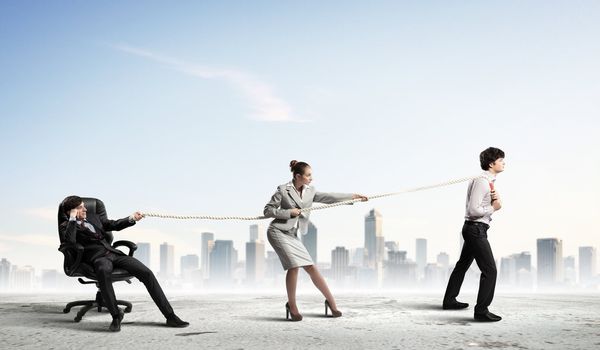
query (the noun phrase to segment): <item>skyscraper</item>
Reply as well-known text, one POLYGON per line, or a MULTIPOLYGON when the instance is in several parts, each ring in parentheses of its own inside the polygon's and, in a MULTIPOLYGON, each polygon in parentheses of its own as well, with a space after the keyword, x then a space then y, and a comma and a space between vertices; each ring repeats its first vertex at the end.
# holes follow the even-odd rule
POLYGON ((537 239, 537 266, 538 284, 539 286, 556 284, 562 282, 563 271, 562 240, 555 238, 547 238, 543 239, 537 239))
POLYGON ((382 216, 376 209, 372 209, 365 217, 365 234, 364 247, 366 251, 366 267, 370 268, 374 268, 376 264, 383 261, 384 247, 384 239, 382 233, 382 216))
POLYGON ((174 261, 175 257, 174 252, 174 246, 170 245, 166 242, 160 245, 160 270, 159 274, 161 278, 165 279, 173 277, 174 273, 174 261))
POLYGON ((251 284, 261 281, 264 277, 265 267, 265 245, 259 234, 259 225, 250 225, 250 233, 249 242, 246 243, 246 281, 251 284))
POLYGON ((585 284, 591 281, 596 275, 596 268, 597 264, 596 257, 596 248, 589 246, 579 247, 579 278, 581 284, 585 284))
POLYGON ((250 235, 249 242, 259 241, 263 241, 263 239, 262 235, 263 229, 262 225, 256 224, 254 224, 249 226, 250 235))
POLYGON ((427 240, 422 238, 416 238, 416 257, 417 269, 419 278, 423 278, 425 273, 425 268, 427 264, 427 240))
POLYGON ((210 268, 210 280, 216 282, 231 282, 233 279, 233 274, 235 266, 237 262, 237 255, 233 247, 233 240, 216 240, 210 255, 209 270, 210 268))
POLYGON ((13 264, 11 274, 11 287, 15 289, 22 290, 29 290, 34 286, 35 271, 32 266, 26 266, 20 267, 13 264))
POLYGON ((349 267, 349 251, 343 247, 337 246, 331 253, 331 267, 334 280, 342 281, 347 274, 349 267))
POLYGON ((305 235, 301 235, 301 240, 304 245, 307 249, 314 263, 317 264, 318 260, 317 259, 317 242, 318 232, 317 228, 313 223, 309 221, 307 233, 305 235))
POLYGON ((213 247, 214 243, 214 234, 209 232, 203 232, 201 235, 201 267, 204 278, 208 278, 210 269, 210 253, 213 247))
POLYGON ((150 243, 137 242, 137 249, 135 253, 135 257, 146 266, 151 269, 150 262, 150 256, 151 258, 150 251, 151 248, 150 243))

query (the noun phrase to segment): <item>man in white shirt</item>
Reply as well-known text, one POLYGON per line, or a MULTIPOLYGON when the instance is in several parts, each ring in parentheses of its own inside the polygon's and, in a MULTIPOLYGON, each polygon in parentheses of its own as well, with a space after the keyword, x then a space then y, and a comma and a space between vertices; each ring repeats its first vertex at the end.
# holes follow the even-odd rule
POLYGON ((501 321, 501 317, 489 312, 488 307, 491 303, 494 295, 497 273, 495 261, 487 236, 492 213, 501 209, 502 203, 494 187, 496 175, 505 170, 504 152, 497 148, 489 147, 480 154, 480 167, 485 171, 482 176, 471 181, 468 188, 466 203, 465 220, 462 230, 462 235, 464 239, 464 243, 461 255, 450 277, 443 301, 443 308, 447 310, 452 309, 462 309, 469 307, 467 303, 458 302, 456 298, 459 293, 466 272, 474 259, 481 271, 480 284, 474 314, 475 320, 487 322, 501 321))

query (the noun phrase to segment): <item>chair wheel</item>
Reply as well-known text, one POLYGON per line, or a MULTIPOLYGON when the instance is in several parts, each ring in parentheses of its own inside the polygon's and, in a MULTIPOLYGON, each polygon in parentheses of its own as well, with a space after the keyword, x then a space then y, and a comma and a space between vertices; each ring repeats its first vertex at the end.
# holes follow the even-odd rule
POLYGON ((75 322, 80 322, 82 319, 82 317, 76 316, 74 319, 75 322))
POLYGON ((63 308, 63 313, 65 313, 65 314, 70 312, 70 309, 65 308, 64 310, 63 308))
POLYGON ((130 313, 132 311, 132 307, 126 307, 124 310, 125 313, 130 313))

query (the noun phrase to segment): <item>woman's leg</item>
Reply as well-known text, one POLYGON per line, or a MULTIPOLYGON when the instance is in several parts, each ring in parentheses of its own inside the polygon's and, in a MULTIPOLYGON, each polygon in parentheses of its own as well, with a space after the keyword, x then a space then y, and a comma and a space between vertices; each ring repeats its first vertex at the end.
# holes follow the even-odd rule
POLYGON ((296 302, 296 293, 297 283, 298 271, 298 267, 294 267, 296 268, 291 268, 287 270, 286 279, 286 286, 288 297, 288 302, 290 307, 290 311, 295 314, 299 313, 296 302))
POLYGON ((334 298, 328 287, 328 286, 325 280, 318 270, 315 265, 311 265, 303 267, 310 277, 313 283, 321 292, 329 303, 332 310, 337 311, 337 306, 334 298))

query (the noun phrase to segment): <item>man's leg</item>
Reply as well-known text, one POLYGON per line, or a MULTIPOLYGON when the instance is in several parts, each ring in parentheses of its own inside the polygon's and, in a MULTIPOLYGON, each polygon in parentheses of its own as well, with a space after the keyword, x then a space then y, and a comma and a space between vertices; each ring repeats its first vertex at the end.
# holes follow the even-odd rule
POLYGON ((460 291, 465 275, 472 263, 474 258, 473 253, 472 246, 469 241, 470 241, 469 237, 465 235, 465 229, 470 229, 466 225, 463 229, 463 237, 465 239, 461 253, 461 255, 453 270, 449 279, 443 302, 444 305, 450 305, 456 302, 456 298, 460 291))
POLYGON ((97 259, 93 261, 94 269, 99 285, 100 290, 105 303, 105 306, 113 317, 119 316, 119 310, 118 308, 114 290, 112 284, 111 276, 113 269, 113 263, 108 257, 102 257, 97 259))
POLYGON ((167 318, 174 314, 173 310, 156 278, 151 270, 138 260, 129 256, 116 256, 113 263, 115 267, 124 269, 129 272, 144 284, 153 300, 163 315, 167 318))
POLYGON ((491 303, 493 299, 495 288, 497 273, 496 265, 490 245, 487 239, 487 232, 474 241, 474 253, 476 262, 481 272, 480 282, 477 300, 477 304, 475 307, 475 314, 486 314, 488 311, 488 307, 491 303))

